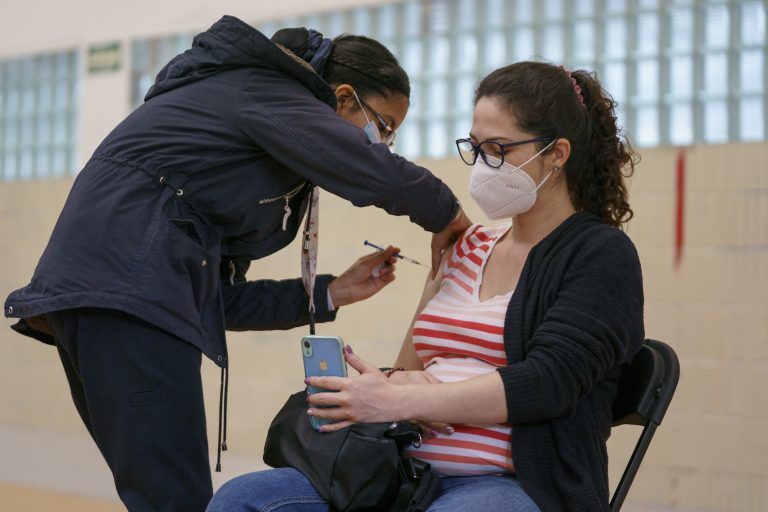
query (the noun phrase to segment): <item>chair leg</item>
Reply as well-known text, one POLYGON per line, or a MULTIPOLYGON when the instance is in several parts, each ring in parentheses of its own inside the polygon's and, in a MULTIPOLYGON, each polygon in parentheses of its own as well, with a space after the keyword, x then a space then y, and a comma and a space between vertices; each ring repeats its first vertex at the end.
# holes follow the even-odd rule
POLYGON ((615 491, 610 503, 610 508, 611 512, 618 512, 621 508, 626 497, 645 454, 657 427, 654 422, 649 421, 644 428, 642 433, 635 447, 625 470, 615 491))

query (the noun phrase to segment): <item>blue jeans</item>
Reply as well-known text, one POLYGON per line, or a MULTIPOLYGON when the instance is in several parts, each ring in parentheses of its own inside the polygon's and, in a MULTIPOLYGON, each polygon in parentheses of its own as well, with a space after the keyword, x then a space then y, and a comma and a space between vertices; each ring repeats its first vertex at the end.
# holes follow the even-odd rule
MULTIPOLYGON (((214 495, 206 512, 287 512, 291 511, 310 512, 329 512, 329 506, 304 476, 293 468, 281 468, 250 473, 233 479, 223 485, 214 495)), ((511 512, 539 512, 539 508, 524 491, 515 477, 511 475, 499 476, 484 475, 480 476, 442 476, 442 493, 429 507, 428 512, 463 512, 475 510, 486 512, 502 511, 511 512)))

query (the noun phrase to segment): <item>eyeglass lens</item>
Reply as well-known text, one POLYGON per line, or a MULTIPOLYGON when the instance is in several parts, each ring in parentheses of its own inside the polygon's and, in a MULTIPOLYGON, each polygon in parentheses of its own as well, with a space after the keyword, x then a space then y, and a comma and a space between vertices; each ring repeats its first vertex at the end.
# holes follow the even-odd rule
POLYGON ((491 167, 500 167, 503 163, 504 158, 502 144, 495 142, 484 142, 478 145, 473 144, 470 140, 464 139, 457 142, 457 147, 462 160, 469 165, 473 165, 476 161, 478 154, 482 155, 483 161, 491 167), (488 156, 495 157, 490 159, 486 158, 488 156))

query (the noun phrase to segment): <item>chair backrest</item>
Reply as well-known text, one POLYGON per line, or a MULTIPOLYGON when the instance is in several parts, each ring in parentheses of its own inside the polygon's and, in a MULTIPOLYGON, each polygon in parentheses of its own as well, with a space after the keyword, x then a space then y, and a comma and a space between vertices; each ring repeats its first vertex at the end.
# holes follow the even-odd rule
POLYGON ((611 501, 611 511, 616 512, 620 509, 637 472, 657 426, 660 425, 674 394, 679 378, 680 370, 677 355, 669 345, 660 341, 647 339, 639 351, 622 373, 619 383, 617 395, 613 404, 613 426, 628 424, 640 425, 644 427, 611 501))

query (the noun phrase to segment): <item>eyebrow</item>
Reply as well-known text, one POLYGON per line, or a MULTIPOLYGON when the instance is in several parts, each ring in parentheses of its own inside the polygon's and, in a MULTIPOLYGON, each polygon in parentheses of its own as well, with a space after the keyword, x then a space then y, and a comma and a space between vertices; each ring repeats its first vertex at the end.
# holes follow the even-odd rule
MULTIPOLYGON (((515 142, 513 140, 505 136, 495 136, 483 140, 482 142, 497 142, 501 139, 502 140, 506 140, 511 142, 515 142)), ((469 136, 470 138, 476 140, 480 140, 471 132, 470 131, 469 136)))

